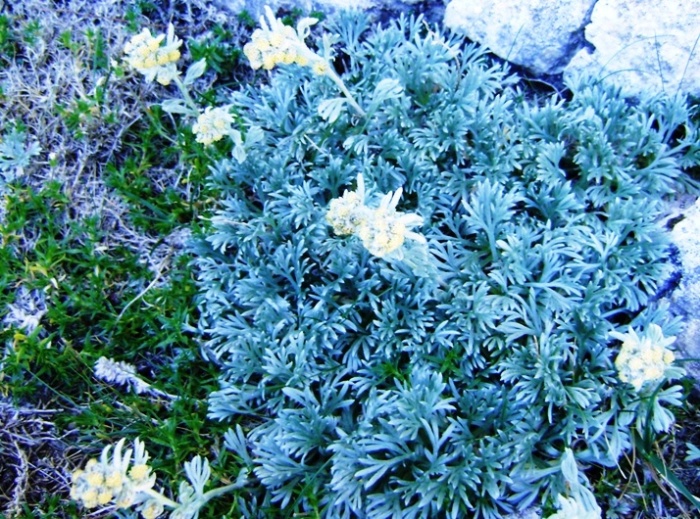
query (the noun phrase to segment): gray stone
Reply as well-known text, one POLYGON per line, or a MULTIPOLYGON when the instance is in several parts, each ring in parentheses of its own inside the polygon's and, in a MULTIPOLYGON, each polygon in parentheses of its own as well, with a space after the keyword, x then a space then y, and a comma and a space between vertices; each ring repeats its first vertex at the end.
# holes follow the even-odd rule
POLYGON ((583 46, 582 32, 596 0, 559 0, 555 2, 548 0, 453 0, 447 5, 444 21, 445 25, 464 34, 469 38, 488 47, 494 54, 513 63, 524 66, 537 74, 551 74, 561 72, 575 53, 583 46))
POLYGON ((700 90, 700 0, 686 0, 682 2, 674 0, 598 0, 591 15, 591 22, 585 28, 585 38, 594 47, 593 51, 582 49, 575 55, 565 71, 565 77, 583 72, 596 75, 620 87, 625 94, 635 96, 645 92, 674 94, 678 91, 699 96, 700 90))
POLYGON ((298 8, 305 12, 310 12, 314 10, 319 10, 325 13, 331 13, 338 10, 352 8, 366 11, 378 9, 399 12, 404 11, 421 2, 421 0, 354 0, 350 1, 346 0, 213 0, 217 7, 233 13, 238 13, 245 10, 255 18, 263 14, 264 6, 268 5, 274 10, 281 8, 298 8))
MULTIPOLYGON (((679 358, 694 359, 700 359, 700 198, 693 206, 684 211, 684 218, 672 228, 671 240, 679 252, 678 260, 682 275, 679 285, 670 296, 670 312, 682 318, 684 323, 684 329, 678 337, 674 346, 680 354, 679 358)), ((700 381, 700 362, 695 361, 684 364, 690 375, 700 381)))
POLYGON ((262 14, 265 4, 273 8, 299 8, 303 11, 319 10, 328 13, 347 8, 384 13, 379 19, 408 11, 421 12, 431 21, 443 19, 444 25, 487 47, 499 57, 526 68, 536 75, 564 73, 565 77, 571 78, 582 73, 597 76, 620 87, 626 95, 638 96, 642 93, 680 93, 700 96, 700 0, 558 0, 452 0, 436 0, 425 2, 417 0, 273 0, 212 0, 213 5, 225 12, 236 14, 246 9, 255 19, 262 14))

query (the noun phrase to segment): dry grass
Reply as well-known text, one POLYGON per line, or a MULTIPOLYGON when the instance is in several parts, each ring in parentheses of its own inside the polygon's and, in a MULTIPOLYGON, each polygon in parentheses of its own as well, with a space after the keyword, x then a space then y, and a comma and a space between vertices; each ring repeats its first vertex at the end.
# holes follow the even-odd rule
POLYGON ((69 486, 68 467, 70 463, 67 453, 68 437, 60 435, 52 421, 52 417, 61 410, 44 410, 26 406, 17 407, 3 398, 0 402, 0 489, 0 509, 10 517, 18 514, 25 503, 38 503, 48 493, 66 494, 69 486))

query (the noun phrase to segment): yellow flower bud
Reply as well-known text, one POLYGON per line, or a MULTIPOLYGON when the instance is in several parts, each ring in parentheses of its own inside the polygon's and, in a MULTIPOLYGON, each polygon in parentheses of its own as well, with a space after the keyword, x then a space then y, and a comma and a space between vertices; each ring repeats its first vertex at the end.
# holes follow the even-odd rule
POLYGON ((272 55, 275 65, 279 64, 284 62, 285 57, 285 53, 283 52, 278 52, 280 51, 273 53, 272 55))
POLYGON ((123 480, 122 476, 119 472, 115 470, 110 473, 105 479, 104 485, 111 488, 120 488, 123 484, 123 480))
POLYGON ((155 519, 163 513, 163 506, 153 500, 147 503, 145 507, 141 510, 141 514, 144 519, 155 519))
POLYGON ((102 491, 98 493, 97 497, 97 501, 98 505, 105 505, 111 501, 113 497, 113 493, 109 490, 107 489, 103 489, 102 491))
POLYGON ((264 55, 263 58, 262 62, 263 68, 267 70, 271 70, 276 64, 276 62, 273 55, 268 53, 269 54, 264 55))
POLYGON ((98 506, 98 493, 96 489, 90 488, 83 493, 81 498, 83 505, 87 508, 93 508, 98 506))
POLYGON ((263 36, 262 36, 256 40, 254 38, 253 43, 253 44, 257 50, 258 49, 261 53, 265 51, 270 50, 271 46, 269 40, 263 36))
POLYGON ((657 347, 650 351, 651 362, 657 363, 662 362, 663 358, 663 352, 662 348, 658 347, 657 347))
POLYGON ((138 481, 145 479, 148 475, 150 469, 148 465, 144 464, 140 464, 138 465, 134 465, 130 470, 129 475, 133 480, 138 481))
POLYGON ((160 45, 160 41, 156 39, 152 39, 145 46, 148 51, 152 53, 156 51, 159 47, 160 45))
POLYGON ((254 43, 249 43, 244 46, 243 52, 249 61, 252 69, 256 70, 262 66, 262 55, 260 51, 254 43))
POLYGON ((101 486, 104 482, 104 478, 102 474, 98 472, 91 472, 86 475, 86 480, 90 486, 97 487, 101 486))

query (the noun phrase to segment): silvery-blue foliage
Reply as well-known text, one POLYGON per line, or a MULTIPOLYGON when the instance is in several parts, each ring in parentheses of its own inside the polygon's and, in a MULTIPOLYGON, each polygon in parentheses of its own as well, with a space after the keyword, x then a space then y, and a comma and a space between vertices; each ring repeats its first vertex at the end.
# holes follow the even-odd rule
MULTIPOLYGON (((345 82, 369 115, 363 119, 341 102, 332 82, 294 66, 273 70, 268 85, 233 95, 246 127, 262 127, 266 139, 252 146, 244 163, 222 161, 211 172, 222 199, 207 238, 197 251, 205 354, 221 366, 221 388, 210 397, 210 417, 239 424, 226 438, 227 444, 254 472, 261 486, 239 504, 246 517, 264 517, 268 510, 315 511, 328 518, 495 517, 534 502, 550 500, 564 489, 559 464, 565 448, 571 448, 579 463, 611 466, 630 446, 632 426, 648 427, 647 406, 631 388, 617 379, 613 363, 619 345, 607 333, 657 321, 669 336, 677 329, 651 301, 664 270, 667 238, 657 223, 663 197, 691 185, 681 169, 697 163, 697 133, 681 100, 648 100, 634 106, 592 81, 571 85, 572 98, 530 99, 502 66, 492 63, 482 50, 435 31, 417 18, 370 29, 361 15, 344 15, 325 27, 340 36, 338 61, 345 82), (330 200, 355 187, 359 172, 373 194, 405 189, 398 209, 423 216, 433 270, 421 272, 408 263, 385 261, 370 255, 356 238, 335 236, 324 218, 330 200)), ((655 427, 662 430, 673 416, 658 399, 651 408, 655 427)), ((677 388, 668 388, 665 403, 679 403, 677 388)))

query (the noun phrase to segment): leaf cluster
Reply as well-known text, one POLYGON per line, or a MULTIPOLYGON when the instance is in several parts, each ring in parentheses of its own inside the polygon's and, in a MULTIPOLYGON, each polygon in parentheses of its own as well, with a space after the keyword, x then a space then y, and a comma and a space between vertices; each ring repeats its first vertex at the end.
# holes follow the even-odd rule
POLYGON ((251 149, 244 164, 223 160, 212 169, 212 187, 220 193, 220 207, 211 221, 211 233, 197 247, 203 351, 221 367, 220 388, 210 396, 210 417, 242 424, 227 436, 227 444, 258 478, 260 492, 239 505, 247 517, 262 517, 272 506, 291 513, 316 513, 324 517, 494 517, 553 497, 564 490, 558 461, 568 447, 580 463, 612 467, 630 447, 633 427, 665 431, 674 417, 667 406, 680 404, 677 386, 640 396, 617 379, 613 363, 618 346, 608 332, 659 323, 668 337, 678 330, 653 299, 666 268, 667 240, 658 222, 667 196, 696 187, 683 170, 697 165, 698 130, 681 99, 653 98, 633 104, 591 79, 570 85, 571 98, 526 99, 515 77, 477 48, 429 27, 420 19, 404 19, 369 31, 365 17, 345 14, 327 23, 343 44, 343 79, 367 114, 365 119, 329 100, 337 96, 330 82, 295 66, 275 71, 268 86, 243 90, 231 96, 246 126, 264 128, 266 140, 251 149), (335 236, 323 218, 330 201, 353 187, 359 172, 373 194, 404 188, 398 210, 420 214, 437 273, 418 276, 406 265, 373 257, 353 238, 335 236))

